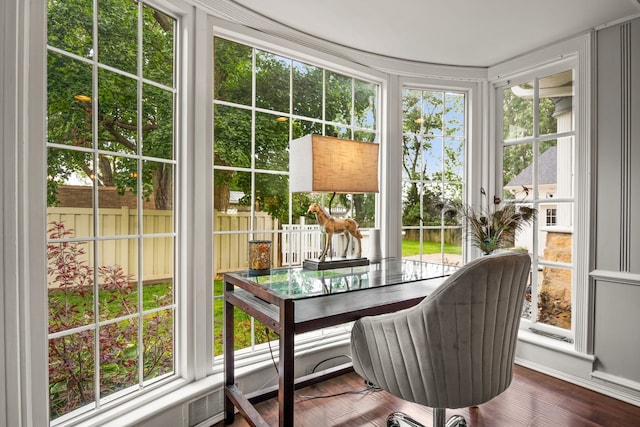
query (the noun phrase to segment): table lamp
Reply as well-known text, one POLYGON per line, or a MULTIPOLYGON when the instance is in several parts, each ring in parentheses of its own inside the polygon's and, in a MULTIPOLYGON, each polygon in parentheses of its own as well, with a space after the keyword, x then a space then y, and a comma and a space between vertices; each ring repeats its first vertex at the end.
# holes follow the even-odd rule
MULTIPOLYGON (((378 192, 378 162, 379 144, 375 143, 348 140, 314 134, 310 134, 290 141, 289 183, 291 192, 317 192, 332 193, 331 200, 329 204, 329 215, 331 215, 331 202, 336 193, 351 194, 369 193, 378 192)), ((370 264, 368 260, 362 257, 350 258, 342 258, 304 260, 303 268, 319 270, 370 264)))

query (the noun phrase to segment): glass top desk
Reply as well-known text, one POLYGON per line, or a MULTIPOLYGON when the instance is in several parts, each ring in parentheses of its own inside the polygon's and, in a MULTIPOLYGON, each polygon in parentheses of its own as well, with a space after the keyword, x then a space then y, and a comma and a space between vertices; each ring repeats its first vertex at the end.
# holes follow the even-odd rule
MULTIPOLYGON (((356 320, 364 316, 387 313, 410 307, 418 303, 445 280, 458 267, 391 258, 365 266, 316 271, 299 268, 271 269, 260 275, 249 271, 224 274, 225 325, 224 331, 225 377, 225 421, 230 424, 234 418, 234 406, 254 426, 269 426, 254 408, 253 403, 278 396, 279 406, 279 426, 294 426, 293 410, 294 390, 316 382, 327 376, 326 372, 295 379, 294 374, 294 335, 356 320), (235 386, 234 333, 233 307, 239 308, 274 331, 279 337, 279 385, 247 396, 235 386)), ((341 375, 345 370, 331 373, 341 375)))

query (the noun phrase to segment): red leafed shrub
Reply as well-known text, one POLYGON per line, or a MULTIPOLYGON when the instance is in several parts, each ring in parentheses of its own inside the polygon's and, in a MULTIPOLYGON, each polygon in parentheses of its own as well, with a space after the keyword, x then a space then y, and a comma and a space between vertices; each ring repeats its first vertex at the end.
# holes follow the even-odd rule
MULTIPOLYGON (((93 267, 89 263, 86 249, 88 242, 72 240, 74 230, 66 228, 63 222, 50 222, 48 230, 49 244, 47 245, 49 286, 49 334, 56 334, 49 339, 49 375, 50 415, 52 419, 56 418, 122 389, 138 385, 140 381, 139 362, 143 363, 142 375, 146 380, 173 371, 173 311, 169 309, 156 311, 144 316, 131 316, 140 312, 138 294, 142 289, 120 265, 109 265, 93 267), (141 348, 139 344, 139 327, 143 328, 141 348), (96 388, 96 370, 99 365, 99 383, 96 388)), ((171 288, 170 284, 161 288, 161 295, 156 295, 151 303, 153 307, 161 307, 172 302, 171 288)))

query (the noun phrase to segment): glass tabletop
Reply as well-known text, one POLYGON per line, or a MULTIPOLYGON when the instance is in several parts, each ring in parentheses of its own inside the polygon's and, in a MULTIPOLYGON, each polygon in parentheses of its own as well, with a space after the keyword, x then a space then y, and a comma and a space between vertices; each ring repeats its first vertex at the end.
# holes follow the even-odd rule
POLYGON ((253 282, 283 298, 299 299, 335 293, 356 291, 376 287, 394 285, 447 276, 455 271, 460 267, 396 258, 389 258, 369 265, 363 266, 324 270, 311 270, 300 268, 285 268, 268 270, 258 275, 250 271, 232 273, 249 282, 253 282))

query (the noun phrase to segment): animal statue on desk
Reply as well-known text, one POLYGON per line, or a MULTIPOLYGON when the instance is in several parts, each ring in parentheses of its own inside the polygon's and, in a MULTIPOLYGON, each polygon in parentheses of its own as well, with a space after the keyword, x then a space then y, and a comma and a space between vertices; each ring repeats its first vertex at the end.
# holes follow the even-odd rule
MULTIPOLYGON (((322 207, 316 203, 312 203, 309 207, 307 214, 311 213, 315 214, 316 219, 322 230, 326 235, 326 240, 324 249, 319 259, 319 260, 324 262, 327 254, 334 234, 344 234, 348 239, 350 235, 357 239, 358 243, 358 252, 357 257, 360 258, 362 250, 361 243, 362 235, 360 232, 358 223, 355 220, 348 218, 343 219, 328 215, 322 207)), ((345 245, 345 249, 342 257, 346 258, 347 250, 349 245, 345 245)))

